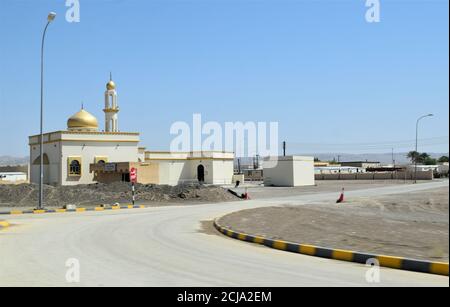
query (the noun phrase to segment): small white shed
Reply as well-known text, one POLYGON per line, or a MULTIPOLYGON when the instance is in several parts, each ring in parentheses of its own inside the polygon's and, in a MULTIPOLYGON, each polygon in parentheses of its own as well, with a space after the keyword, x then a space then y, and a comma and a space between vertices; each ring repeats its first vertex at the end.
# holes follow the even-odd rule
POLYGON ((271 158, 271 160, 265 160, 263 164, 264 170, 264 185, 268 186, 295 187, 300 186, 308 186, 315 185, 315 177, 314 158, 306 156, 279 156, 281 157, 271 158))
POLYGON ((1 172, 0 175, 0 181, 10 182, 25 181, 27 180, 27 175, 26 173, 16 172, 1 172))

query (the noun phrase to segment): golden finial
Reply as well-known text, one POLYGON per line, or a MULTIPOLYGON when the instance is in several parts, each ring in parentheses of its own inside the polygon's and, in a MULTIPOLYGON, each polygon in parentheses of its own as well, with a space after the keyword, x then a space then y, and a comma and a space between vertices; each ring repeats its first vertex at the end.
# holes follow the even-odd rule
POLYGON ((116 86, 113 80, 112 79, 112 72, 110 72, 110 81, 107 83, 106 88, 107 86, 107 90, 113 90, 117 87, 116 86))

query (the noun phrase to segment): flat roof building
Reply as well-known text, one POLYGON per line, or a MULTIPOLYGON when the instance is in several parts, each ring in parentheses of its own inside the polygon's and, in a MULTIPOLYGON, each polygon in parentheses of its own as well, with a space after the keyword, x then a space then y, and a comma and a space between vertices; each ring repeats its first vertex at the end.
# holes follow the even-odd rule
POLYGON ((298 156, 281 156, 264 160, 263 166, 264 174, 264 186, 280 186, 285 187, 308 186, 315 185, 314 162, 314 157, 298 156))
POLYGON ((17 182, 23 182, 27 181, 27 174, 22 172, 0 172, 0 182, 14 183, 17 182))

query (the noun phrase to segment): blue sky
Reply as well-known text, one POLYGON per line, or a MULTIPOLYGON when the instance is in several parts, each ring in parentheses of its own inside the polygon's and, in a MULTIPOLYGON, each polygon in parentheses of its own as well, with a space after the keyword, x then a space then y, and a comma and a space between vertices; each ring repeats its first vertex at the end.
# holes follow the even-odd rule
MULTIPOLYGON (((330 151, 337 148, 326 144, 352 144, 347 151, 361 152, 363 148, 359 144, 394 144, 415 138, 415 119, 425 113, 435 113, 436 117, 422 122, 421 139, 439 138, 420 149, 429 151, 448 152, 448 135, 449 125, 448 0, 419 1, 381 0, 381 23, 367 23, 365 19, 365 0, 329 1, 291 0, 81 0, 81 23, 66 23, 64 0, 1 0, 0 5, 0 155, 28 155, 27 135, 39 133, 39 77, 40 41, 47 13, 52 10, 58 13, 57 21, 49 28, 46 44, 46 82, 45 131, 65 129, 68 117, 79 110, 82 100, 86 109, 98 117, 103 127, 103 92, 111 70, 118 89, 120 107, 119 120, 121 130, 142 132, 142 145, 152 149, 167 149, 173 137, 168 133, 172 123, 181 120, 191 122, 193 113, 201 113, 205 121, 279 121, 280 140, 287 140, 297 151, 309 152, 315 149, 302 144, 321 143, 320 151, 330 151)), ((384 145, 371 147, 371 151, 388 151, 384 145)), ((343 145, 338 151, 346 151, 343 145)))

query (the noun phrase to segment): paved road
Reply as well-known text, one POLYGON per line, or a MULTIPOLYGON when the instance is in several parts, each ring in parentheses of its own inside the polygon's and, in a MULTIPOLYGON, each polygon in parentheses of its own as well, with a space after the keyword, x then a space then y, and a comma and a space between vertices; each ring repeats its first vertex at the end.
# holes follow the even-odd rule
MULTIPOLYGON (((14 226, 0 233, 0 286, 235 286, 372 286, 365 281, 366 267, 362 265, 283 252, 231 239, 211 233, 201 231, 201 221, 207 221, 238 209, 285 204, 301 205, 307 202, 336 198, 336 192, 297 196, 274 200, 270 199, 220 204, 164 207, 111 212, 94 212, 12 217, 8 219, 14 226), (79 259, 81 267, 81 281, 77 284, 66 283, 66 261, 69 257, 79 259)), ((424 286, 450 286, 448 277, 388 269, 381 269, 381 285, 424 286)), ((411 185, 406 185, 349 192, 346 197, 401 193, 449 185, 448 181, 411 185)))

